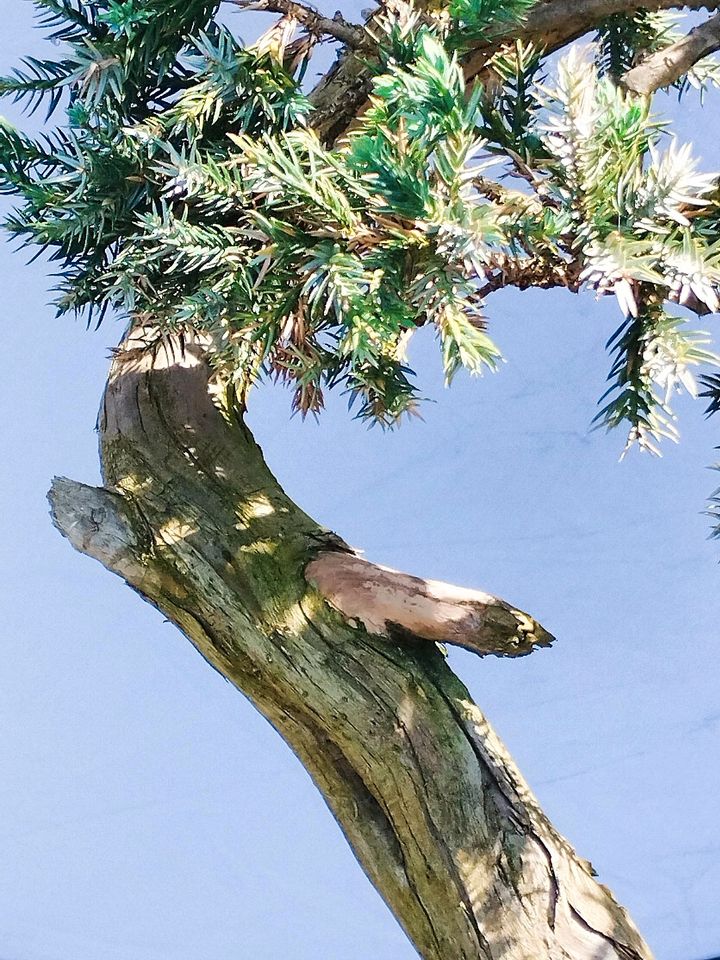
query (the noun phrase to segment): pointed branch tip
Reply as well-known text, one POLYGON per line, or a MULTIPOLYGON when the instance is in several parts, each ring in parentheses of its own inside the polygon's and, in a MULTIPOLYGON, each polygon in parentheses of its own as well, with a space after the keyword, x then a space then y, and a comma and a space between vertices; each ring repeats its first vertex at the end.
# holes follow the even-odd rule
POLYGON ((504 601, 486 593, 432 580, 426 580, 380 566, 347 552, 327 551, 317 556, 306 568, 306 578, 332 606, 347 619, 360 621, 369 632, 387 635, 399 628, 419 638, 463 647, 483 656, 517 657, 527 655, 537 648, 550 646, 555 639, 534 618, 504 601))

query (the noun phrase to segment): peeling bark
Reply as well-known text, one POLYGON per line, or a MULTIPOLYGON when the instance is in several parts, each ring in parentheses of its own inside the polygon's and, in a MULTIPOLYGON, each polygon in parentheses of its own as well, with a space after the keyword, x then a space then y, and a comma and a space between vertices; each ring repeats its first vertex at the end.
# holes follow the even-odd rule
POLYGON ((371 633, 389 635, 399 630, 413 637, 460 646, 482 655, 513 656, 527 655, 538 647, 551 645, 554 638, 528 614, 491 595, 433 580, 426 580, 371 563, 353 553, 332 551, 322 553, 307 566, 306 577, 329 602, 349 620, 357 620, 371 633))
POLYGON ((300 758, 329 805, 362 866, 426 960, 650 960, 650 952, 623 909, 549 823, 507 753, 432 640, 463 632, 474 617, 477 644, 496 647, 522 625, 527 644, 547 637, 533 621, 494 598, 374 568, 357 581, 360 559, 344 552, 341 543, 292 503, 273 478, 245 425, 225 419, 210 398, 202 342, 147 347, 140 330, 128 339, 113 361, 101 418, 101 447, 105 487, 100 490, 66 480, 55 481, 50 496, 55 524, 77 549, 99 560, 173 620, 202 655, 253 702, 300 758), (400 635, 387 628, 391 614, 404 627, 400 635), (395 595, 380 602, 376 584, 395 595), (421 596, 415 604, 412 593, 419 582, 421 596))

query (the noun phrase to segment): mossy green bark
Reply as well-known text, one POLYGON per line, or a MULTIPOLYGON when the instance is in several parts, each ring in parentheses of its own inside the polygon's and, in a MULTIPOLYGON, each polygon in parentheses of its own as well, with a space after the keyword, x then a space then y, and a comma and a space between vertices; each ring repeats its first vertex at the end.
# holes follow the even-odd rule
POLYGON ((500 742, 433 642, 374 635, 334 611, 305 579, 305 567, 317 554, 344 546, 292 503, 273 478, 246 427, 223 416, 211 400, 201 343, 148 348, 136 332, 115 357, 101 415, 101 450, 106 487, 98 489, 58 480, 50 494, 56 523, 77 548, 101 561, 177 624, 208 662, 250 699, 299 757, 326 800, 362 866, 425 960, 649 960, 651 955, 629 918, 549 823, 500 742))

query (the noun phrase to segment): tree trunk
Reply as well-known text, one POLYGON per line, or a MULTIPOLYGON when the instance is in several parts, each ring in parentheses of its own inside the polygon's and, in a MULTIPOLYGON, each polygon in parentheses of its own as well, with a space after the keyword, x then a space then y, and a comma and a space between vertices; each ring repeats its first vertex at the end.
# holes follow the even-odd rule
POLYGON ((271 474, 247 428, 212 401, 201 341, 146 345, 139 329, 128 338, 114 359, 101 414, 101 446, 105 488, 56 479, 50 495, 55 522, 76 548, 99 560, 177 624, 203 656, 251 700, 300 758, 326 800, 362 866, 425 960, 646 960, 652 956, 627 915, 547 821, 514 764, 434 642, 443 638, 481 651, 517 656, 551 640, 530 617, 489 596, 422 581, 366 564, 290 501, 271 474))

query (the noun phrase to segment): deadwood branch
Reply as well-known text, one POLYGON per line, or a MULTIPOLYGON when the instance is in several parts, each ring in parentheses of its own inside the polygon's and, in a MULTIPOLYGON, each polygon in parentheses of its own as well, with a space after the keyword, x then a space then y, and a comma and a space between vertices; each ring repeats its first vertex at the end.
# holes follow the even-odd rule
POLYGON ((685 74, 702 59, 720 49, 720 14, 717 14, 704 23, 696 27, 680 40, 648 57, 625 74, 622 81, 626 88, 635 93, 648 95, 661 88, 672 84, 685 74))

